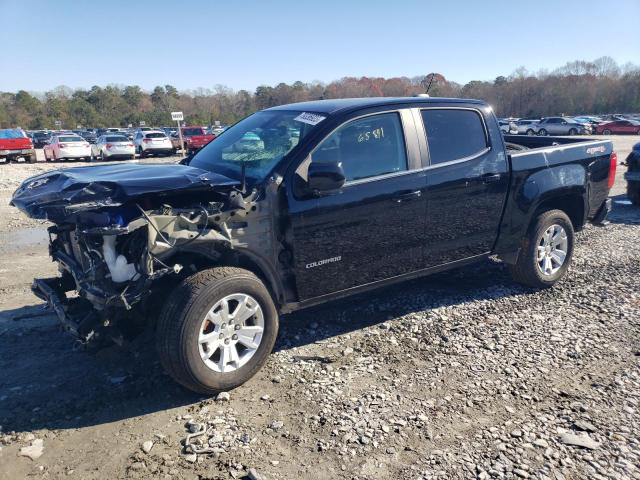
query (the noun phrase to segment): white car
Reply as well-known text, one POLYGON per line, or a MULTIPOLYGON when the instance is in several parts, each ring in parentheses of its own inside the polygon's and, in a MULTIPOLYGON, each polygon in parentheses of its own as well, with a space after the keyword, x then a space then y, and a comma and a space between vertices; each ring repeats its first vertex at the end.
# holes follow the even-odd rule
POLYGON ((174 148, 171 141, 164 132, 157 130, 151 131, 138 131, 134 139, 135 151, 142 158, 152 154, 165 155, 170 155, 174 153, 174 148))
POLYGON ((133 142, 123 135, 105 134, 98 138, 95 144, 91 146, 91 159, 99 159, 103 161, 116 158, 131 159, 135 159, 135 148, 133 142))
POLYGON ((88 160, 91 156, 91 145, 85 139, 78 135, 74 134, 53 135, 49 142, 44 147, 44 151, 45 161, 51 161, 71 159, 77 159, 84 158, 88 160))

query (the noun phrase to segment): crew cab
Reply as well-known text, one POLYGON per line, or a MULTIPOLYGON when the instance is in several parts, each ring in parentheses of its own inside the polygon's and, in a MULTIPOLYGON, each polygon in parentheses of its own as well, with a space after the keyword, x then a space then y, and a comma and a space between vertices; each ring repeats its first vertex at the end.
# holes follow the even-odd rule
POLYGON ((616 158, 611 141, 502 135, 492 109, 483 101, 439 98, 370 98, 317 101, 279 106, 255 113, 229 128, 214 141, 179 164, 127 164, 76 168, 44 173, 26 180, 14 193, 11 203, 32 217, 50 220, 50 254, 60 267, 60 276, 34 280, 33 291, 51 306, 63 324, 83 343, 97 343, 108 337, 121 342, 141 318, 155 323, 159 358, 171 377, 188 388, 208 394, 234 388, 251 378, 266 361, 277 337, 279 315, 422 275, 448 270, 495 256, 507 263, 515 281, 534 288, 550 288, 566 274, 572 259, 576 232, 589 223, 602 223, 610 208, 609 191, 615 178, 616 158), (251 148, 244 147, 247 137, 257 137, 251 148))
POLYGON ((37 159, 32 140, 27 136, 23 130, 19 129, 0 129, 0 163, 7 163, 13 161, 27 161, 31 163, 35 163, 37 159))
MULTIPOLYGON (((203 127, 181 127, 181 131, 185 149, 189 153, 194 153, 216 138, 215 135, 207 133, 203 127)), ((178 150, 181 148, 180 141, 180 137, 176 132, 171 138, 174 149, 178 150)))

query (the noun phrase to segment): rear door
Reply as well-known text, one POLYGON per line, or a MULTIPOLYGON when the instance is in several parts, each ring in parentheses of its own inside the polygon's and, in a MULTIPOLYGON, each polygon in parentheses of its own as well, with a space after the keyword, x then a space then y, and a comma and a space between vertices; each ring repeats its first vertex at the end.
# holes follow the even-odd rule
POLYGON ((419 269, 423 261, 423 242, 426 208, 424 193, 426 188, 425 173, 421 168, 416 132, 410 109, 370 114, 348 120, 322 140, 296 172, 304 179, 304 167, 307 162, 341 162, 347 181, 339 192, 317 198, 297 198, 291 188, 289 194, 290 219, 293 232, 294 258, 297 288, 300 300, 311 298, 389 278, 419 269))
POLYGON ((432 267, 462 260, 489 252, 496 240, 509 180, 507 159, 496 122, 491 116, 485 117, 478 108, 427 108, 419 111, 428 149, 428 166, 425 170, 427 183, 427 215, 425 241, 425 267, 432 267))

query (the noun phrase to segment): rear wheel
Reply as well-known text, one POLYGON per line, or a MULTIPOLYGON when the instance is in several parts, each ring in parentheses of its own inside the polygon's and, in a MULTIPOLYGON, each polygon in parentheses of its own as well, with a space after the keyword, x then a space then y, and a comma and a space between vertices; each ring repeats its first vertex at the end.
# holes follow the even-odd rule
POLYGON ((100 161, 104 162, 106 160, 105 158, 104 151, 101 150, 100 155, 100 161))
POLYGON ((636 206, 640 206, 640 181, 627 181, 627 196, 630 201, 636 206))
POLYGON ((510 266, 512 277, 518 282, 534 288, 547 288, 552 286, 564 276, 571 262, 574 242, 574 232, 572 224, 567 215, 562 210, 552 210, 540 214, 530 228, 526 236, 523 240, 516 264, 510 266))
POLYGON ((611 131, 608 129, 606 129, 602 131, 603 135, 611 135, 611 131))
POLYGON ((532 129, 528 129, 526 132, 527 135, 529 136, 533 136, 535 135, 535 131, 532 129))
POLYGON ((177 382, 198 393, 211 394, 235 388, 249 380, 266 362, 275 342, 278 329, 278 315, 270 294, 261 281, 251 272, 243 269, 227 267, 218 267, 199 272, 185 280, 170 296, 159 319, 157 333, 157 343, 160 360, 166 370, 177 382))

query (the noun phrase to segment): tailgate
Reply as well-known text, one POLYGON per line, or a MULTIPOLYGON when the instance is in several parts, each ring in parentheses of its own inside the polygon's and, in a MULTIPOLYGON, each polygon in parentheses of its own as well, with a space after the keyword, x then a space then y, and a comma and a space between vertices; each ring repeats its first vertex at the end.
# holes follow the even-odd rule
POLYGON ((28 138, 8 138, 0 139, 0 150, 15 150, 32 149, 33 147, 31 140, 28 138))

